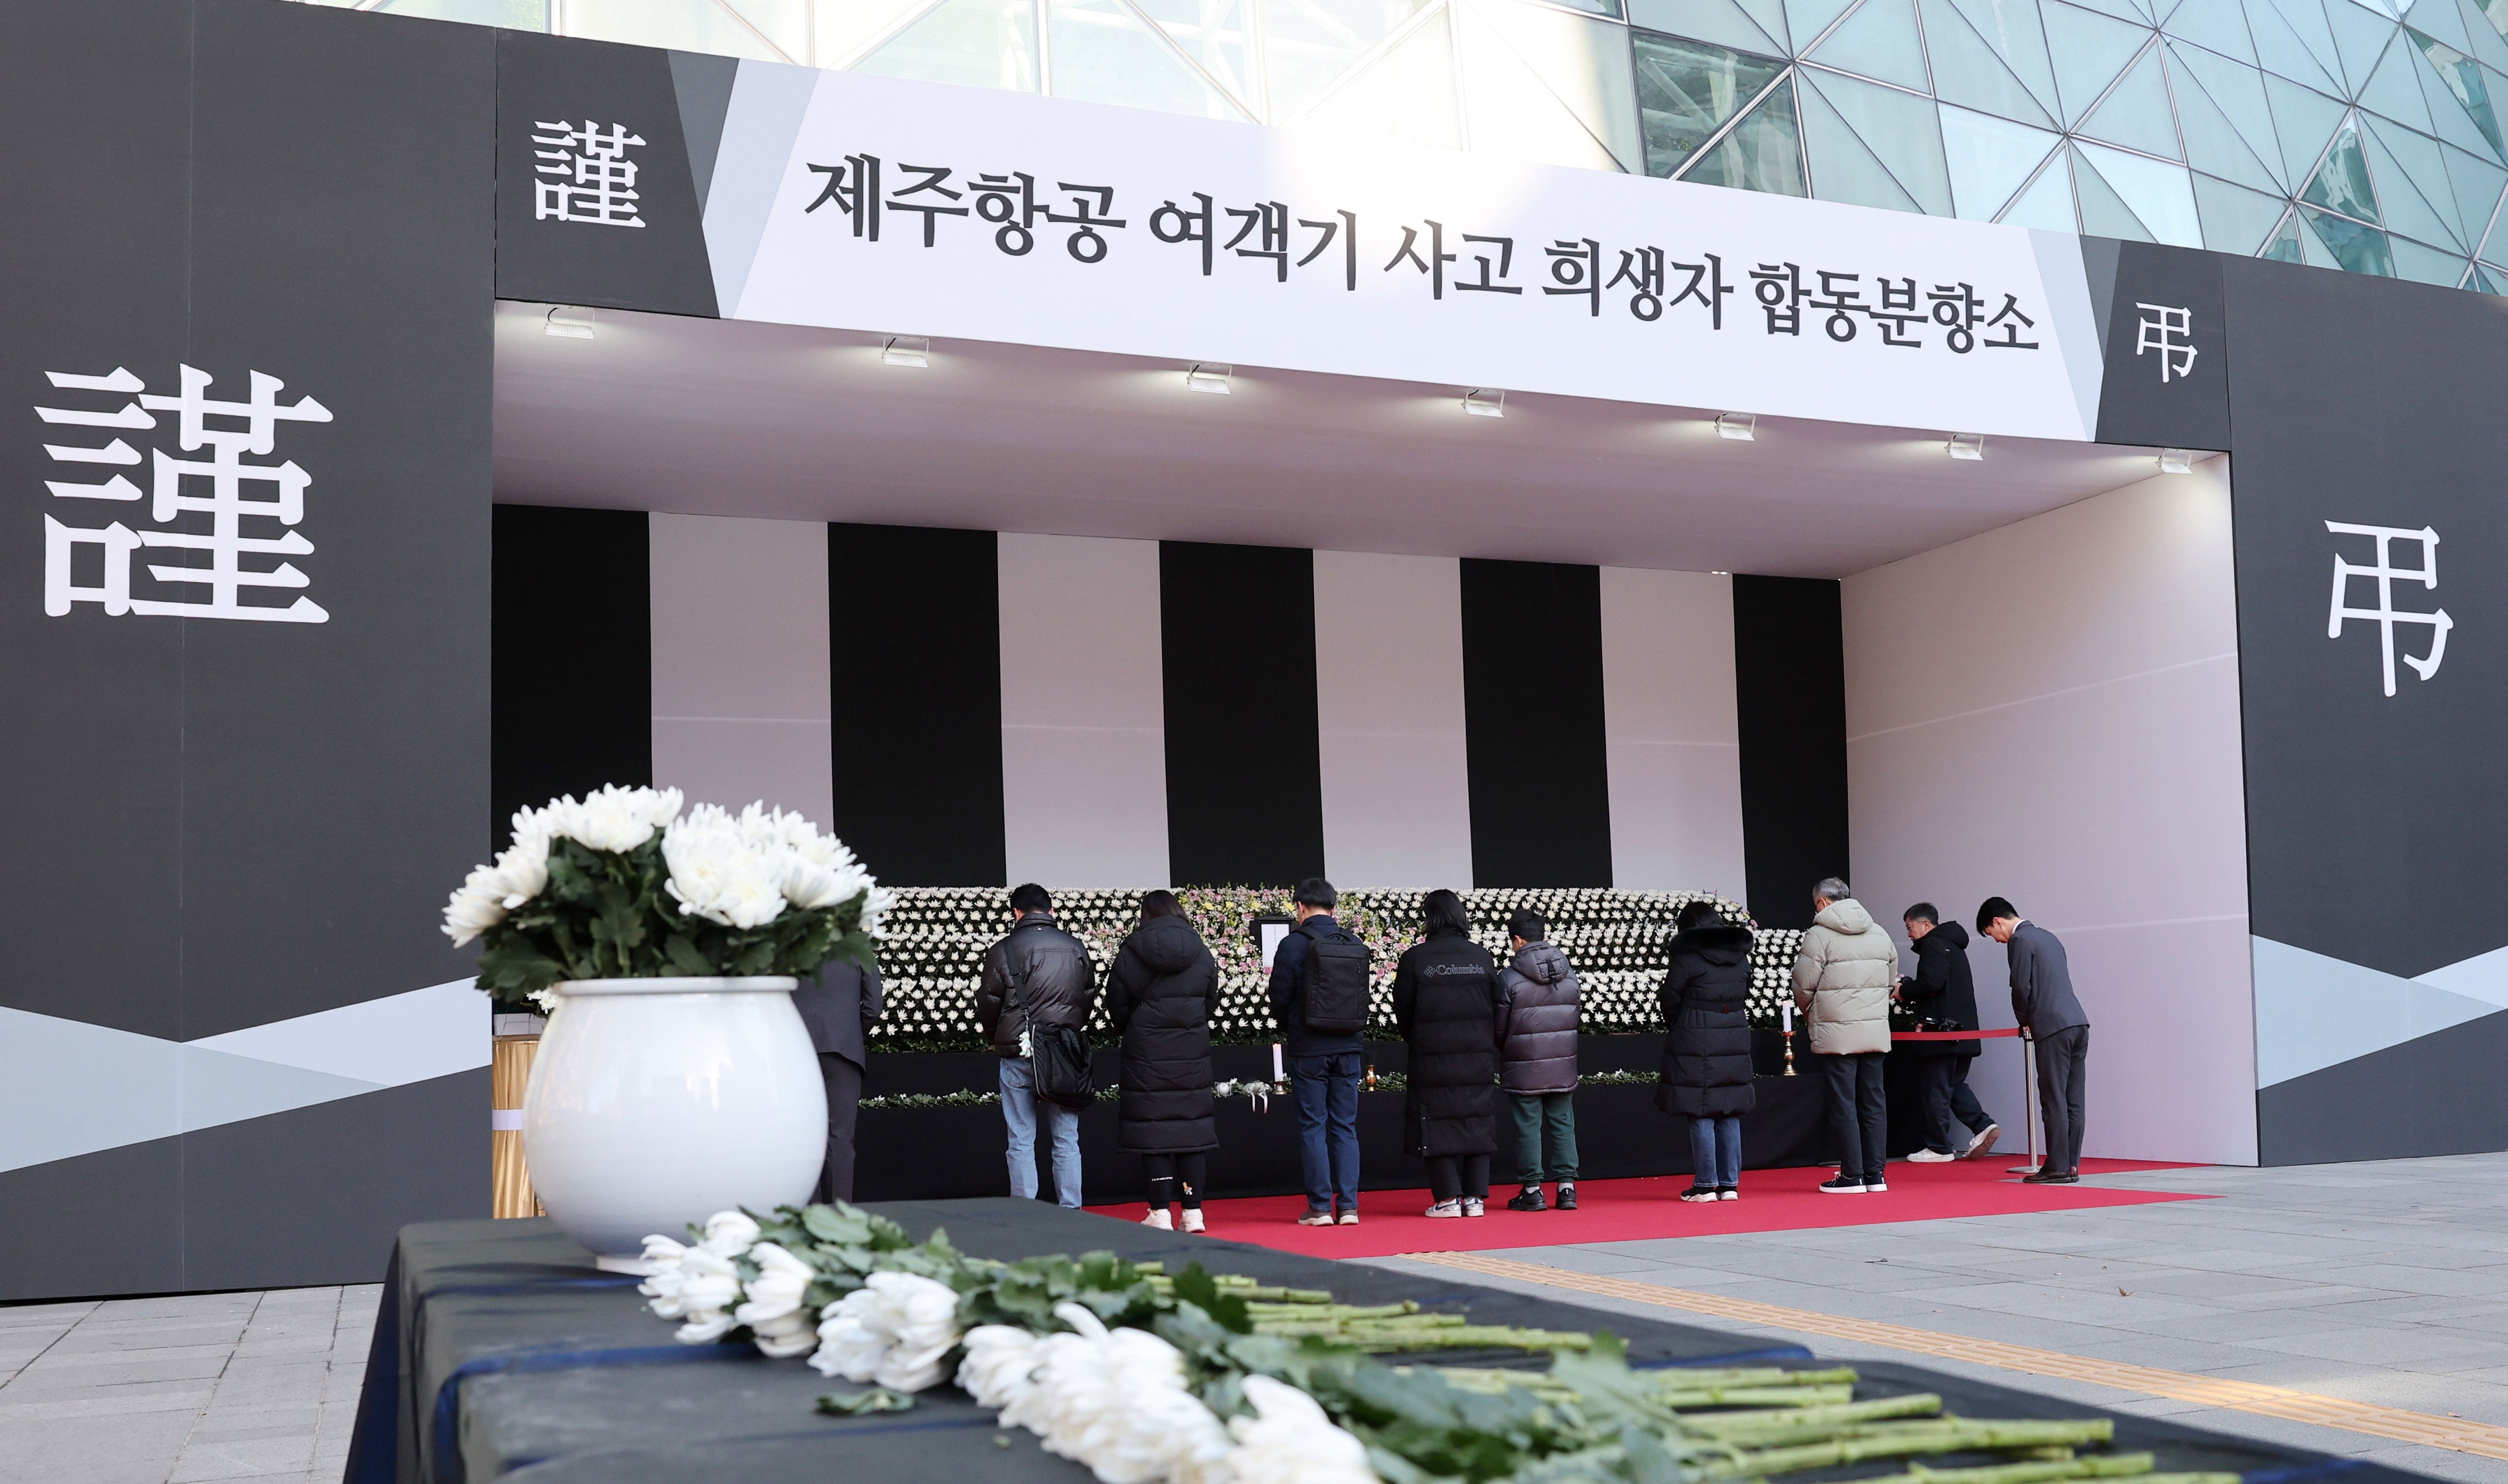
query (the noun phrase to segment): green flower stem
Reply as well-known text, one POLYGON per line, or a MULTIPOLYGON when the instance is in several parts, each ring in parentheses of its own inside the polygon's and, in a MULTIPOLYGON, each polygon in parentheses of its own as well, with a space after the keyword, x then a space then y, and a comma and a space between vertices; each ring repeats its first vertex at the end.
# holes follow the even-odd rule
POLYGON ((1696 1419, 1696 1429, 1718 1439, 1764 1447, 1778 1441, 1813 1440, 1815 1435, 1839 1431, 1855 1425, 1890 1419, 1937 1416, 1941 1410, 1940 1396, 1933 1394, 1915 1394, 1903 1396, 1840 1404, 1768 1411, 1735 1413, 1696 1419))
POLYGON ((2153 1473, 2154 1456, 2148 1453, 2099 1456, 2063 1462, 2010 1464, 1963 1468, 1929 1469, 1917 1465, 1906 1473, 1864 1480, 1858 1484, 2047 1484, 2069 1479, 2142 1476, 2138 1484, 2159 1481, 2231 1480, 2236 1475, 2183 1474, 2165 1475, 2153 1473))
POLYGON ((1759 1477, 1847 1465, 1867 1460, 1974 1451, 2004 1451, 2107 1441, 2113 1434, 2113 1422, 2103 1419, 2091 1422, 1984 1421, 1949 1420, 1855 1430, 1862 1435, 1835 1437, 1826 1441, 1742 1452, 1730 1459, 1707 1461, 1703 1470, 1704 1477, 1759 1477))

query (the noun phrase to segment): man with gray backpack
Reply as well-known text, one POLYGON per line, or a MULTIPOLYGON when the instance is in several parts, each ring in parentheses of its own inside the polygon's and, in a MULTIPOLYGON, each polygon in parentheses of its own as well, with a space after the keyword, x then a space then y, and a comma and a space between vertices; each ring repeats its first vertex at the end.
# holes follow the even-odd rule
POLYGON ((1294 892, 1297 926, 1275 948, 1268 994, 1275 1020, 1282 1032, 1298 1116, 1309 1209, 1299 1219, 1300 1225, 1358 1225, 1359 1145, 1356 1119, 1372 974, 1372 952, 1333 918, 1339 895, 1328 881, 1309 877, 1294 892))

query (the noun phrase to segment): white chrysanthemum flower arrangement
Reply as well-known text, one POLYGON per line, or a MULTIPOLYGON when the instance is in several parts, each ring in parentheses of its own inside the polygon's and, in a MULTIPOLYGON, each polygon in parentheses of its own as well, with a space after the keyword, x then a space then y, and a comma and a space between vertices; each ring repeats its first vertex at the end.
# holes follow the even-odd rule
POLYGON ((822 834, 804 817, 754 803, 736 814, 708 803, 684 811, 680 790, 609 786, 578 801, 571 796, 514 814, 510 846, 492 863, 475 868, 446 905, 444 930, 457 946, 482 939, 479 984, 502 1003, 548 1005, 548 988, 560 981, 615 978, 810 975, 839 956, 868 967, 894 898, 838 840, 822 834))

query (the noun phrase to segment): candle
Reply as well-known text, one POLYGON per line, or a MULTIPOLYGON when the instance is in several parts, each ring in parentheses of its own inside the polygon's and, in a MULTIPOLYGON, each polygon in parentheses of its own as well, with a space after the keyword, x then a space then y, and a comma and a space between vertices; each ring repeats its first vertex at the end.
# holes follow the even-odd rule
POLYGON ((1793 1007, 1789 999, 1781 1004, 1783 1032, 1789 1036, 1792 1029, 1793 1007))
POLYGON ((1273 1080, 1277 1082, 1284 1079, 1285 1074, 1281 1043, 1272 1043, 1272 1053, 1273 1071, 1273 1080))

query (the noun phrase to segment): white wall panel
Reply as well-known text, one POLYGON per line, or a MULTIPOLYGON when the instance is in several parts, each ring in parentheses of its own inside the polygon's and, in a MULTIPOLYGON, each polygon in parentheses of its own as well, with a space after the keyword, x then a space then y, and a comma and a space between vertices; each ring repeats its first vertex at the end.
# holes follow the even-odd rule
POLYGON ((1735 683, 1731 579, 1714 574, 1604 567, 1600 575, 1613 885, 1623 890, 1708 889, 1740 901, 1746 890, 1735 683))
POLYGON ((804 814, 825 828, 832 813, 827 527, 815 523, 658 514, 650 517, 653 764, 656 782, 684 789, 690 802, 712 802, 736 810, 756 800, 804 814))
MULTIPOLYGON (((1159 549, 1157 542, 1003 533, 998 537, 1006 852, 1010 882, 1037 881, 1051 888, 1141 887, 1168 881, 1159 549)), ((1212 664, 1258 663, 1256 654, 1223 646, 1213 650, 1212 664)))
MULTIPOLYGON (((1906 905, 1930 899, 1966 925, 1983 896, 2001 893, 2064 940, 2092 1029, 2085 1153, 2241 1164, 2255 1161, 2254 1041, 2228 460, 2216 459, 2190 476, 2161 476, 1846 580, 1843 589, 1854 885, 1864 904, 1895 930, 1906 905)), ((2013 1043, 1991 1043, 1972 1081, 2016 1143, 2023 1110, 2013 1043)), ((1971 953, 1986 1026, 2010 1025, 2004 949, 1979 936, 1971 953)))
POLYGON ((1472 867, 1464 715, 1459 562, 1450 559, 1317 551, 1314 555, 1316 667, 1326 874, 1342 887, 1398 889, 1468 888, 1472 867))

